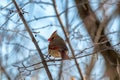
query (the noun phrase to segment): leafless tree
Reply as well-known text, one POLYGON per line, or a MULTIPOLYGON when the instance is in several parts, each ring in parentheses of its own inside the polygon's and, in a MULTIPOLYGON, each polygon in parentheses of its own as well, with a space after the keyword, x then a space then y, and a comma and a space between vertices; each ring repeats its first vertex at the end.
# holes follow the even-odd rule
POLYGON ((23 0, 25 1, 17 0, 13 0, 9 1, 4 1, 1 4, 1 10, 0 17, 1 15, 0 28, 0 79, 5 80, 3 79, 12 80, 68 80, 100 80, 104 79, 115 80, 120 80, 120 53, 119 49, 120 45, 119 39, 120 27, 120 1, 118 0, 79 0, 45 0, 47 1, 41 0, 23 0), (57 30, 58 34, 65 40, 67 45, 69 49, 69 54, 70 60, 64 60, 50 56, 48 53, 48 46, 47 48, 49 42, 47 40, 54 30, 57 30))

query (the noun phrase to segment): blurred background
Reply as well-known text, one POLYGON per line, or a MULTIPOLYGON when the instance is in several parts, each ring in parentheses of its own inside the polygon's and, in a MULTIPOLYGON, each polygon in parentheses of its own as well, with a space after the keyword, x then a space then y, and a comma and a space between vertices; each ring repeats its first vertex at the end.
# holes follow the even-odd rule
POLYGON ((120 80, 120 0, 0 0, 0 80, 120 80), (49 45, 48 39, 55 30, 57 30, 58 35, 64 39, 69 50, 69 54, 70 60, 64 60, 62 64, 61 58, 56 58, 48 56, 48 43, 49 45))

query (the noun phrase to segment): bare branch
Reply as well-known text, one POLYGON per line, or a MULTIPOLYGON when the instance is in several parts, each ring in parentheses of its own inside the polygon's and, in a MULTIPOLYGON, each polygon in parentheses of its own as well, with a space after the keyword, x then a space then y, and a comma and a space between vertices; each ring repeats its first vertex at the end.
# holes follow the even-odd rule
POLYGON ((29 34, 36 48, 37 49, 42 61, 45 62, 43 64, 47 73, 48 76, 50 80, 54 80, 52 78, 52 76, 48 68, 47 64, 41 51, 38 44, 37 43, 37 42, 32 33, 30 29, 29 28, 28 24, 27 24, 25 19, 22 13, 15 0, 12 0, 17 10, 19 15, 23 22, 25 27, 29 34))
POLYGON ((72 53, 72 56, 75 58, 74 60, 76 64, 76 66, 79 72, 79 74, 82 80, 83 80, 83 76, 79 65, 76 58, 75 57, 75 55, 73 49, 71 45, 68 37, 66 33, 66 31, 63 24, 61 20, 58 12, 56 6, 56 2, 57 1, 53 0, 53 4, 55 11, 56 14, 59 22, 64 33, 66 38, 66 42, 67 41, 69 46, 72 53))

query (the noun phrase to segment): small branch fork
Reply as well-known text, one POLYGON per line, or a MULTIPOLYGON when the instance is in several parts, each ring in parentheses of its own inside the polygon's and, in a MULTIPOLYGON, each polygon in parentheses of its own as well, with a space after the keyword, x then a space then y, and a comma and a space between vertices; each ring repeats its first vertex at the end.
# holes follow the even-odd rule
POLYGON ((52 76, 50 72, 47 64, 41 51, 38 44, 31 31, 22 13, 20 9, 15 0, 12 0, 16 8, 21 19, 23 23, 31 38, 40 56, 43 63, 43 67, 44 67, 49 79, 49 80, 53 80, 52 76))

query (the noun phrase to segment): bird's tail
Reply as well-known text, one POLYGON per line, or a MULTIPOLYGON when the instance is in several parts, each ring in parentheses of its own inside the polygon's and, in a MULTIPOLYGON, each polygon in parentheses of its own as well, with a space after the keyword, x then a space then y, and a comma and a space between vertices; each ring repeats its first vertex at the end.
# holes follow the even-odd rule
POLYGON ((68 60, 69 58, 68 54, 67 56, 67 51, 62 51, 61 56, 63 60, 68 60))

